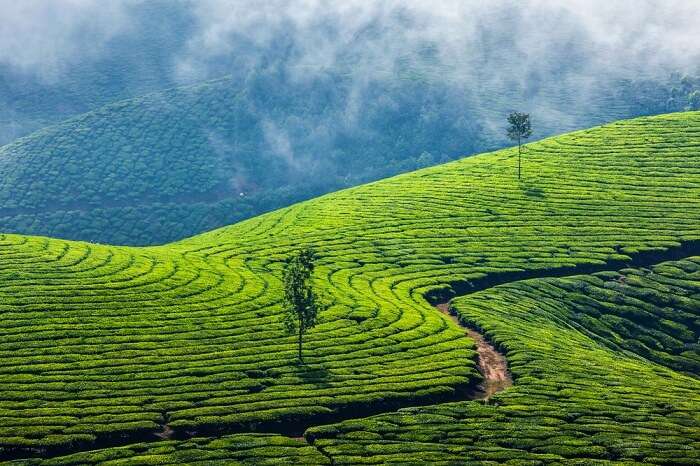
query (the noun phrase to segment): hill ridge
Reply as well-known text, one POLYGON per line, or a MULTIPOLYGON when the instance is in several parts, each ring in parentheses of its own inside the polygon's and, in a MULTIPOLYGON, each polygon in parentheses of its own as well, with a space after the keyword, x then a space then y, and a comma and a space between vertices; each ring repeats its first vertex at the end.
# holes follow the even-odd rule
MULTIPOLYGON (((132 248, 11 235, 0 239, 0 310, 0 373, 7 381, 0 389, 0 445, 3 451, 93 444, 96 432, 116 437, 157 430, 166 411, 174 431, 193 431, 215 425, 225 428, 328 416, 338 409, 376 402, 410 404, 411 400, 443 397, 478 380, 471 340, 423 299, 446 286, 526 270, 544 272, 576 266, 594 268, 625 261, 644 251, 658 251, 700 241, 700 112, 632 120, 530 144, 523 164, 525 180, 517 182, 513 148, 332 194, 167 246, 132 248), (297 369, 293 341, 281 324, 281 266, 290 253, 304 245, 314 246, 319 255, 314 284, 332 305, 305 341, 310 372, 297 369)), ((644 270, 562 279, 549 278, 492 288, 453 301, 462 318, 484 329, 487 337, 507 353, 517 384, 492 398, 494 403, 439 404, 316 428, 308 432, 337 463, 356 462, 355 453, 375 464, 392 460, 391 447, 415 449, 416 460, 453 462, 457 451, 466 458, 541 460, 610 459, 663 463, 658 448, 636 450, 631 444, 647 442, 652 431, 654 442, 677 446, 676 438, 691 435, 699 401, 690 390, 697 357, 697 277, 694 259, 644 270), (549 446, 533 430, 561 424, 576 435, 549 446), (481 439, 450 442, 446 418, 457 429, 467 425, 481 439), (523 428, 524 415, 538 417, 521 440, 502 433, 523 428), (551 366, 577 369, 552 378, 551 366), (577 356, 599 362, 598 366, 575 363, 577 356), (502 424, 501 411, 508 413, 513 423, 502 424), (494 426, 501 434, 492 438, 487 426, 494 426), (596 340, 577 330, 577 326, 598 336, 596 340), (432 420, 417 429, 416 419, 432 420), (577 395, 576 385, 589 388, 577 395), (564 353, 548 353, 555 346, 564 353)), ((246 454, 232 437, 204 448, 213 455, 246 454)), ((261 444, 281 442, 288 453, 300 453, 279 437, 258 437, 261 444)), ((670 463, 697 454, 692 445, 669 459, 670 463)), ((194 442, 162 443, 175 454, 194 442)))

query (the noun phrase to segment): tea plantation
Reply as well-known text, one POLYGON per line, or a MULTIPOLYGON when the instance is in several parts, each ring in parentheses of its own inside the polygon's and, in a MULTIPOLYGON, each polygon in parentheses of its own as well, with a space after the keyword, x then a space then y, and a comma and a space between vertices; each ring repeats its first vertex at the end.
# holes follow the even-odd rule
POLYGON ((252 466, 263 465, 292 464, 309 466, 314 465, 331 465, 330 460, 315 448, 305 443, 304 439, 295 439, 273 434, 235 434, 216 438, 195 438, 185 441, 165 441, 133 444, 126 447, 118 447, 96 451, 90 451, 49 459, 39 459, 19 460, 10 464, 29 466, 38 465, 155 464, 181 465, 186 464, 227 464, 252 466))
MULTIPOLYGON (((505 144, 500 123, 506 110, 519 103, 521 91, 496 87, 465 90, 430 76, 414 76, 410 73, 371 85, 356 97, 356 82, 342 71, 323 73, 300 83, 274 68, 173 88, 111 103, 37 131, 0 148, 0 231, 130 245, 163 244, 226 225, 324 193, 454 159, 458 156, 498 148, 505 144), (347 105, 360 98, 361 118, 349 122, 347 105)), ((537 137, 647 113, 662 112, 661 108, 635 105, 637 94, 656 96, 651 100, 666 103, 668 96, 655 87, 640 92, 632 83, 607 84, 583 98, 570 88, 559 84, 543 85, 538 101, 548 100, 553 108, 567 108, 567 119, 544 112, 537 121, 537 137)), ((64 107, 46 96, 47 107, 64 107)), ((110 66, 102 72, 113 76, 110 66)))
POLYGON ((490 399, 489 405, 472 402, 449 403, 422 408, 409 408, 393 413, 336 425, 312 428, 306 436, 335 459, 336 464, 384 464, 409 457, 437 463, 518 461, 537 464, 549 462, 591 464, 604 460, 666 464, 700 464, 700 341, 700 256, 647 268, 559 279, 547 278, 516 282, 456 299, 453 307, 463 321, 480 328, 506 351, 516 386, 490 399), (657 359, 684 370, 686 374, 649 362, 657 359))
POLYGON ((331 194, 176 243, 150 248, 119 247, 15 235, 3 235, 0 244, 0 444, 3 459, 54 457, 47 464, 189 462, 278 460, 307 463, 457 463, 469 461, 591 462, 595 460, 680 464, 700 463, 700 383, 698 379, 698 277, 700 225, 700 112, 630 120, 548 139, 526 146, 523 181, 516 180, 516 151, 511 149, 485 154, 331 194), (307 366, 296 366, 294 337, 285 334, 281 316, 281 265, 301 245, 313 246, 320 257, 314 284, 332 305, 305 340, 307 366), (479 379, 471 339, 425 299, 475 292, 452 301, 462 320, 481 329, 506 352, 515 384, 486 403, 463 400, 479 379), (605 271, 609 272, 566 278, 520 279, 605 271), (691 258, 647 268, 639 265, 682 257, 691 258), (293 438, 304 433, 314 449, 293 438))

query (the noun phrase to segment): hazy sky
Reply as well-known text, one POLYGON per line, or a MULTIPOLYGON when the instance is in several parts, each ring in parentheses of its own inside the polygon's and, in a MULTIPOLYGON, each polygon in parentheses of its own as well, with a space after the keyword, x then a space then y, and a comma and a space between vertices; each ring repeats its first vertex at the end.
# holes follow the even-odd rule
POLYGON ((483 45, 502 39, 511 41, 509 51, 488 49, 491 53, 508 55, 517 62, 527 65, 559 57, 563 50, 571 59, 585 61, 586 66, 627 67, 635 68, 684 67, 697 63, 700 56, 700 3, 696 0, 491 0, 370 1, 270 0, 265 2, 202 0, 193 3, 198 26, 184 54, 178 55, 176 72, 201 72, 209 58, 236 52, 238 42, 262 48, 273 47, 280 34, 291 35, 298 51, 298 65, 333 66, 338 58, 349 53, 356 54, 359 62, 384 71, 394 66, 396 58, 432 45, 440 63, 457 67, 469 64, 484 51, 483 45))
MULTIPOLYGON (((173 51, 172 72, 174 77, 193 79, 209 77, 209 64, 225 56, 236 56, 239 63, 253 64, 262 56, 260 51, 273 48, 284 38, 284 44, 294 44, 293 63, 299 67, 333 67, 339 59, 351 57, 363 73, 392 73, 400 58, 430 47, 430 59, 463 74, 470 66, 489 64, 489 57, 482 56, 485 44, 493 44, 502 39, 510 41, 505 50, 488 49, 498 59, 509 57, 523 69, 565 56, 580 62, 581 67, 590 70, 600 67, 655 71, 659 69, 696 67, 700 57, 700 3, 696 0, 493 0, 368 1, 348 0, 329 2, 317 0, 182 0, 193 16, 194 28, 188 35, 185 47, 173 51)), ((126 34, 137 34, 131 27, 138 4, 148 0, 0 0, 0 61, 22 71, 54 79, 68 72, 73 62, 93 59, 107 52, 105 44, 126 34)))

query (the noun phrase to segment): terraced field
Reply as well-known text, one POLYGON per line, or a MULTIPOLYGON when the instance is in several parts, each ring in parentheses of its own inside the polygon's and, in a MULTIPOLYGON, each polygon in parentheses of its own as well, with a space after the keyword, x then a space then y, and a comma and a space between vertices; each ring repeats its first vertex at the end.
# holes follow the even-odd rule
POLYGON ((378 315, 375 302, 370 298, 353 310, 338 303, 317 331, 307 338, 310 365, 300 368, 295 365, 294 337, 286 337, 279 316, 280 283, 270 274, 260 274, 258 264, 249 268, 237 258, 204 260, 196 255, 166 253, 165 249, 149 252, 8 236, 3 243, 3 264, 17 271, 3 276, 4 292, 4 316, 1 368, 8 380, 3 387, 0 423, 6 447, 66 447, 98 440, 105 443, 145 438, 165 424, 178 431, 254 430, 257 424, 300 434, 310 419, 328 419, 333 410, 354 407, 360 403, 381 402, 385 409, 419 397, 431 400, 447 396, 476 377, 471 351, 462 333, 429 309, 409 315, 394 307, 378 315), (302 418, 306 421, 286 428, 277 424, 302 418))
POLYGON ((665 464, 700 464, 700 344, 700 256, 663 264, 652 267, 563 278, 545 278, 510 283, 454 300, 452 309, 468 324, 479 328, 506 351, 516 386, 491 398, 488 404, 469 402, 449 403, 422 408, 409 408, 393 413, 309 430, 306 436, 333 458, 336 464, 378 464, 398 462, 409 457, 437 463, 518 461, 532 463, 557 462, 587 464, 605 460, 665 464), (686 374, 654 364, 653 360, 663 360, 682 369, 686 374))
POLYGON ((49 459, 39 459, 19 460, 11 464, 27 466, 40 465, 153 464, 167 464, 171 465, 194 464, 274 465, 281 464, 316 465, 326 465, 331 464, 330 460, 315 448, 305 443, 304 439, 294 439, 272 434, 235 434, 214 439, 210 438, 195 438, 185 441, 168 440, 159 442, 133 444, 126 447, 118 447, 96 451, 90 451, 49 459))
MULTIPOLYGON (((700 112, 624 121, 530 144, 524 157, 524 181, 517 182, 515 150, 486 154, 335 193, 177 243, 153 248, 126 248, 13 235, 3 236, 0 245, 0 375, 0 443, 4 459, 64 454, 111 445, 130 445, 98 453, 126 461, 147 451, 176 463, 192 452, 192 440, 158 440, 157 433, 171 433, 176 438, 202 435, 202 451, 241 461, 257 454, 233 441, 210 439, 235 432, 274 432, 295 436, 312 426, 354 418, 343 423, 308 430, 305 437, 335 462, 443 461, 526 459, 557 462, 575 458, 697 463, 699 431, 697 258, 652 269, 579 278, 530 280, 489 289, 489 285, 522 278, 615 269, 637 257, 647 262, 696 253, 700 232, 700 112), (306 339, 307 367, 295 366, 294 337, 286 336, 280 316, 281 289, 279 280, 283 260, 300 245, 311 245, 320 253, 315 285, 334 304, 306 339), (463 319, 480 328, 506 352, 516 384, 487 403, 458 401, 480 380, 471 339, 425 299, 468 290, 470 283, 482 291, 452 302, 463 319), (432 402, 428 406, 357 420, 370 414, 432 402)), ((259 445, 285 446, 285 455, 312 454, 279 436, 251 435, 259 445)), ((207 461, 196 453, 190 461, 207 461)))

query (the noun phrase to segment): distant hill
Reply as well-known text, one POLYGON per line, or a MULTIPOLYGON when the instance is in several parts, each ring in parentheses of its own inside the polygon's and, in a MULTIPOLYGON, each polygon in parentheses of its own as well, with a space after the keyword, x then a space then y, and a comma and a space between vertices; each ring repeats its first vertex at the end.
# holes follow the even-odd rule
MULTIPOLYGON (((583 30, 573 28, 567 42, 554 40, 527 54, 517 33, 527 12, 502 3, 486 11, 483 26, 462 37, 433 36, 408 20, 414 12, 391 8, 390 18, 372 14, 354 26, 351 44, 345 42, 335 8, 327 18, 297 31, 291 26, 288 7, 277 23, 271 19, 268 40, 257 41, 256 27, 242 26, 226 33, 227 22, 211 17, 204 2, 157 0, 112 3, 125 17, 113 19, 116 33, 100 44, 91 44, 91 21, 75 32, 76 53, 57 75, 48 77, 0 63, 0 145, 0 201, 0 231, 123 244, 157 244, 179 239, 335 190, 507 145, 502 135, 505 115, 514 109, 532 112, 536 139, 623 118, 700 107, 700 80, 632 63, 599 63, 589 48, 583 30), (206 48, 207 34, 219 32, 224 51, 206 48), (331 48, 314 53, 313 34, 329 39, 331 48), (193 65, 192 73, 182 72, 182 63, 193 65), (385 54, 381 45, 394 45, 385 54)), ((232 8, 215 1, 224 17, 245 10, 247 3, 232 8)))
POLYGON ((473 89, 439 79, 440 70, 408 68, 399 78, 370 82, 358 89, 356 77, 333 70, 299 81, 289 69, 273 65, 245 76, 231 77, 167 90, 113 103, 26 136, 0 149, 0 231, 43 235, 122 244, 158 244, 178 239, 331 191, 505 145, 501 120, 511 108, 533 109, 536 138, 649 111, 639 103, 633 83, 621 82, 611 88, 608 83, 582 93, 577 83, 540 85, 536 90, 511 85, 473 89))
MULTIPOLYGON (((89 464, 122 460, 140 464, 241 459, 246 464, 271 464, 283 460, 306 464, 382 464, 406 461, 452 464, 468 460, 582 464, 599 460, 623 463, 682 464, 699 460, 700 358, 698 317, 700 289, 700 111, 629 120, 538 141, 525 146, 523 180, 517 180, 516 150, 511 147, 340 191, 171 244, 142 248, 104 245, 19 235, 0 235, 0 458, 60 456, 50 464, 89 464), (306 366, 297 366, 294 336, 287 335, 281 317, 281 266, 301 246, 313 246, 319 255, 313 286, 332 305, 306 337, 306 366), (468 389, 479 382, 472 339, 428 302, 456 296, 452 303, 461 319, 484 334, 505 353, 515 384, 487 401, 469 401, 468 389), (175 437, 162 443, 155 434, 175 437)), ((41 458, 18 464, 42 464, 41 458)))
POLYGON ((4 145, 41 128, 98 108, 106 104, 177 85, 171 73, 173 55, 184 46, 192 22, 182 1, 150 0, 146 2, 121 2, 122 6, 130 11, 129 24, 124 32, 113 37, 103 45, 104 50, 93 57, 94 45, 88 41, 90 36, 85 37, 80 48, 85 57, 76 57, 55 77, 15 69, 7 64, 0 64, 0 144, 4 145))

